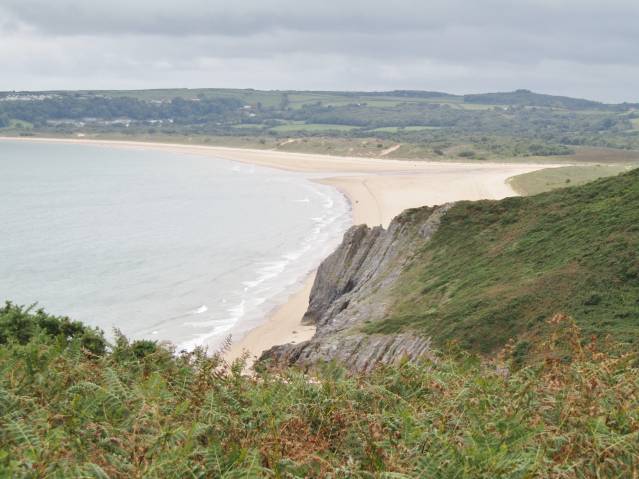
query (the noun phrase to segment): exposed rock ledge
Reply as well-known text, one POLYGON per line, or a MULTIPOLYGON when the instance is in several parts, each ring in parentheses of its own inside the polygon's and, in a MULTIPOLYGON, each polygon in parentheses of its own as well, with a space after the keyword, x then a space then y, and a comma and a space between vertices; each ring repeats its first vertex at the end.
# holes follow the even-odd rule
POLYGON ((383 319, 392 300, 391 294, 394 284, 403 268, 420 246, 430 239, 439 226, 442 217, 452 204, 431 208, 425 207, 406 211, 394 219, 386 231, 381 227, 353 226, 346 232, 342 243, 319 267, 311 292, 309 307, 302 322, 316 325, 317 329, 313 338, 302 343, 276 346, 263 353, 261 360, 266 359, 282 364, 292 364, 307 367, 319 361, 337 360, 356 370, 369 370, 379 363, 391 364, 403 358, 414 360, 430 352, 430 340, 413 334, 389 335, 368 335, 361 332, 361 327, 366 323, 383 319))

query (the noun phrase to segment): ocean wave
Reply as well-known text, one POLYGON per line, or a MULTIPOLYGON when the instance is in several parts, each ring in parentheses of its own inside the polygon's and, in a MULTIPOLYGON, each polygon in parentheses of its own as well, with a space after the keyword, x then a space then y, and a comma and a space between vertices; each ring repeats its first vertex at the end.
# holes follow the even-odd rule
POLYGON ((266 295, 273 301, 280 295, 290 290, 291 286, 298 283, 323 259, 336 247, 340 240, 342 235, 351 224, 350 209, 346 199, 338 192, 327 186, 310 183, 313 193, 318 196, 324 211, 322 215, 310 217, 314 224, 312 228, 297 248, 281 255, 278 260, 263 263, 255 273, 255 279, 243 282, 244 294, 255 294, 257 286, 261 287, 259 292, 266 295), (336 195, 343 201, 343 207, 336 208, 336 195), (306 257, 307 261, 300 261, 306 257))
POLYGON ((181 324, 185 326, 201 329, 201 328, 208 328, 206 332, 197 334, 194 338, 183 342, 178 345, 177 350, 193 351, 197 347, 207 346, 209 340, 221 336, 223 333, 226 337, 232 330, 242 319, 246 315, 247 311, 258 307, 267 301, 267 297, 256 296, 249 299, 243 299, 233 307, 226 309, 228 315, 223 319, 213 319, 206 321, 187 321, 181 324))
POLYGON ((192 351, 198 347, 202 347, 206 345, 208 340, 229 332, 234 327, 234 323, 229 322, 227 323, 223 323, 216 326, 211 330, 206 333, 198 334, 195 338, 185 341, 181 343, 177 346, 177 350, 180 351, 184 350, 188 351, 192 351))
POLYGON ((190 314, 200 314, 204 313, 208 311, 208 307, 205 305, 201 305, 201 306, 194 310, 190 311, 190 314))
POLYGON ((288 260, 279 260, 281 261, 276 261, 265 263, 265 266, 259 269, 256 273, 258 279, 246 281, 242 283, 245 286, 244 291, 248 291, 263 283, 268 280, 276 277, 283 272, 290 261, 288 260))
POLYGON ((257 264, 251 279, 241 282, 241 289, 236 293, 239 300, 234 306, 226 309, 227 315, 222 319, 213 319, 199 322, 191 321, 183 324, 197 328, 207 328, 208 331, 180 344, 179 348, 188 350, 211 343, 231 333, 244 333, 256 325, 284 296, 294 285, 299 283, 318 263, 336 247, 343 233, 351 225, 350 212, 347 201, 340 193, 327 186, 308 182, 309 196, 298 202, 311 202, 314 196, 322 208, 322 213, 309 218, 313 223, 311 229, 295 249, 282 254, 277 258, 257 264))

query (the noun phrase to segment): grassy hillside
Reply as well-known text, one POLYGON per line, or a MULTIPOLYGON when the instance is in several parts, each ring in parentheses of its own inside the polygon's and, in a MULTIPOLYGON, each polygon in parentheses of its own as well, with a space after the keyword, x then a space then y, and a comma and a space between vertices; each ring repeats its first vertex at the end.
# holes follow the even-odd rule
POLYGON ((387 478, 559 478, 632 477, 639 466, 639 374, 630 366, 633 356, 612 357, 598 352, 594 344, 582 348, 578 331, 567 317, 556 317, 552 322, 554 337, 541 347, 548 360, 506 375, 503 362, 482 363, 472 356, 456 353, 445 354, 435 362, 381 369, 368 376, 349 376, 337 366, 326 366, 314 379, 291 370, 274 373, 262 370, 253 377, 242 376, 240 362, 228 368, 217 356, 207 357, 198 352, 177 356, 149 341, 129 342, 121 336, 115 345, 107 345, 99 332, 75 323, 9 305, 0 309, 0 477, 13 478, 387 478), (568 355, 563 347, 558 355, 557 344, 569 344, 568 355))
POLYGON ((599 180, 583 186, 563 189, 530 197, 514 198, 497 201, 461 202, 448 212, 433 239, 422 247, 418 255, 410 261, 393 293, 396 299, 386 320, 366 325, 366 331, 390 333, 412 329, 433 338, 440 346, 453 339, 475 352, 489 353, 504 345, 511 338, 519 338, 524 345, 538 336, 549 316, 561 312, 572 315, 587 334, 608 335, 633 347, 638 347, 639 317, 639 170, 634 170, 620 176, 599 180))

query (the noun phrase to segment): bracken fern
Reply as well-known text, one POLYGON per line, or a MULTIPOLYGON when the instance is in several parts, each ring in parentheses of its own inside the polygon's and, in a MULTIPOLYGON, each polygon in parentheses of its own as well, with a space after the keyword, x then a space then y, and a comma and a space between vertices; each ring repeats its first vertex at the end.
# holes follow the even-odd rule
MULTIPOLYGON (((180 355, 156 345, 137 345, 121 338, 101 351, 88 349, 80 337, 62 339, 48 321, 53 334, 34 326, 27 341, 7 334, 0 348, 0 477, 33 478, 245 478, 256 477, 399 478, 418 477, 441 478, 549 478, 637 477, 639 464, 639 376, 633 355, 603 352, 597 343, 583 338, 572 319, 558 314, 547 325, 551 332, 544 343, 530 345, 530 362, 515 361, 511 346, 491 362, 453 349, 434 360, 380 367, 367 375, 351 374, 337 364, 320 365, 309 375, 293 369, 274 370, 263 368, 251 376, 242 375, 243 364, 227 365, 218 355, 208 356, 201 351, 180 355)), ((0 312, 25 322, 42 320, 42 315, 10 305, 0 312)))

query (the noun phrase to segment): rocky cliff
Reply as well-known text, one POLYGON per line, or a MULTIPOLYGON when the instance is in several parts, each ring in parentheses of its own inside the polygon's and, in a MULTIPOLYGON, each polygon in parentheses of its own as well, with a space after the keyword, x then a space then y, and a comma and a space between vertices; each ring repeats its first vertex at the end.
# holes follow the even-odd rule
POLYGON ((380 227, 370 228, 364 225, 354 226, 347 231, 341 245, 319 267, 311 293, 309 306, 303 321, 307 324, 314 324, 318 329, 311 340, 298 344, 288 344, 274 347, 263 354, 262 358, 282 364, 292 364, 307 367, 319 361, 337 360, 356 370, 369 370, 379 363, 392 363, 405 357, 412 360, 429 353, 430 341, 426 338, 408 333, 390 335, 380 334, 370 335, 362 332, 361 327, 365 324, 383 319, 390 303, 393 286, 403 268, 422 245, 429 240, 439 226, 442 217, 451 205, 445 205, 437 207, 407 210, 393 220, 386 230, 380 227))

